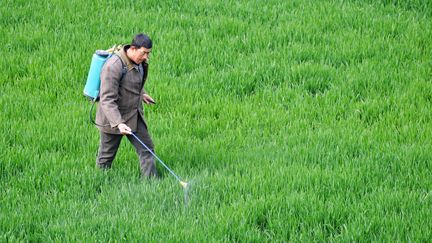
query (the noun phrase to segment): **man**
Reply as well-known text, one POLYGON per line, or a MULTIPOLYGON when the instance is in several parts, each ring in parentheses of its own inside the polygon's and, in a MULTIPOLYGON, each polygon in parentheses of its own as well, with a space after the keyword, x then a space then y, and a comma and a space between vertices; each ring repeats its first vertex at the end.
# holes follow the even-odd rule
POLYGON ((134 147, 139 157, 141 174, 144 177, 157 176, 157 172, 153 156, 130 134, 133 132, 153 151, 154 147, 145 122, 141 99, 147 104, 154 104, 154 100, 144 90, 144 84, 146 80, 148 72, 148 62, 152 47, 152 41, 146 34, 137 34, 133 39, 131 44, 125 46, 117 53, 107 60, 101 72, 100 101, 96 116, 96 123, 104 126, 99 126, 100 134, 100 143, 96 163, 99 168, 106 169, 110 168, 114 159, 122 138, 125 134, 134 147))

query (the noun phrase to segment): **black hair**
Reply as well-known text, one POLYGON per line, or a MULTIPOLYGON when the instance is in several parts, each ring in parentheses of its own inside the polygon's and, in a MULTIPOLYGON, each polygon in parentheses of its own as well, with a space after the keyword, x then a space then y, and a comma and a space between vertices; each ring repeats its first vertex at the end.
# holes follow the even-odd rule
POLYGON ((131 46, 134 46, 139 48, 142 47, 149 49, 153 48, 152 47, 152 41, 148 35, 142 33, 135 35, 135 36, 132 41, 131 46))

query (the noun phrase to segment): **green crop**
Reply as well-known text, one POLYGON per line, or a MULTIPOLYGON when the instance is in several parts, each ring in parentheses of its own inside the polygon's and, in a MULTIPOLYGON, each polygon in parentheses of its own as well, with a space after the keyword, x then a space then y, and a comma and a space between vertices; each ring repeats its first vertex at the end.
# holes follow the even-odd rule
POLYGON ((0 6, 0 71, 0 131, 0 241, 138 241, 142 242, 285 241, 425 242, 432 238, 432 3, 428 1, 365 0, 221 1, 5 1, 0 6), (88 120, 90 104, 82 95, 92 55, 96 49, 107 49, 115 44, 128 43, 137 32, 149 33, 154 42, 146 91, 156 100, 157 105, 145 107, 146 119, 159 157, 192 185, 187 195, 164 168, 158 165, 162 180, 140 180, 138 158, 131 145, 124 138, 111 171, 103 172, 94 167, 100 133, 88 120))

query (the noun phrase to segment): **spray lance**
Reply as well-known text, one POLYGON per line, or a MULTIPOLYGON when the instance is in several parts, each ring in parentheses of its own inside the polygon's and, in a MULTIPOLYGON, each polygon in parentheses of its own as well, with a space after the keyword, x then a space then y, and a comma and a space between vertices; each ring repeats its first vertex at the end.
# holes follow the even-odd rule
MULTIPOLYGON (((90 121, 97 126, 105 126, 97 124, 92 118, 92 112, 95 102, 99 100, 99 94, 101 81, 100 78, 100 74, 104 64, 114 53, 123 47, 120 45, 114 45, 113 47, 107 50, 97 50, 93 55, 87 80, 84 90, 84 95, 92 101, 92 105, 90 111, 90 121)), ((187 189, 188 183, 184 181, 171 170, 160 158, 139 139, 134 133, 130 134, 161 163, 177 180, 184 189, 187 189)), ((122 79, 125 73, 126 68, 122 68, 122 79)))
POLYGON ((177 180, 184 189, 185 189, 188 187, 188 183, 184 181, 171 170, 151 149, 149 149, 132 131, 131 135, 145 148, 163 165, 177 180))

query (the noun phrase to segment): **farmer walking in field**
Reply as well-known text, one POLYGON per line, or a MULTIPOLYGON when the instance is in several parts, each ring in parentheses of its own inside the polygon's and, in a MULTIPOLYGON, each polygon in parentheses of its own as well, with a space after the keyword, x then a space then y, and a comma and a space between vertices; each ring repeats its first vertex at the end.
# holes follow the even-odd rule
POLYGON ((154 104, 154 99, 145 92, 144 87, 148 72, 148 62, 152 47, 152 41, 146 34, 137 34, 133 39, 131 45, 126 45, 118 52, 106 61, 101 73, 100 100, 96 116, 96 123, 101 124, 108 124, 104 126, 99 126, 100 134, 100 141, 96 164, 99 168, 106 169, 110 168, 115 157, 123 135, 126 135, 131 144, 133 145, 139 157, 141 174, 144 177, 157 176, 157 171, 155 165, 154 159, 150 152, 141 145, 131 134, 134 132, 153 152, 154 148, 152 140, 148 132, 142 105, 142 101, 147 104, 154 104))

